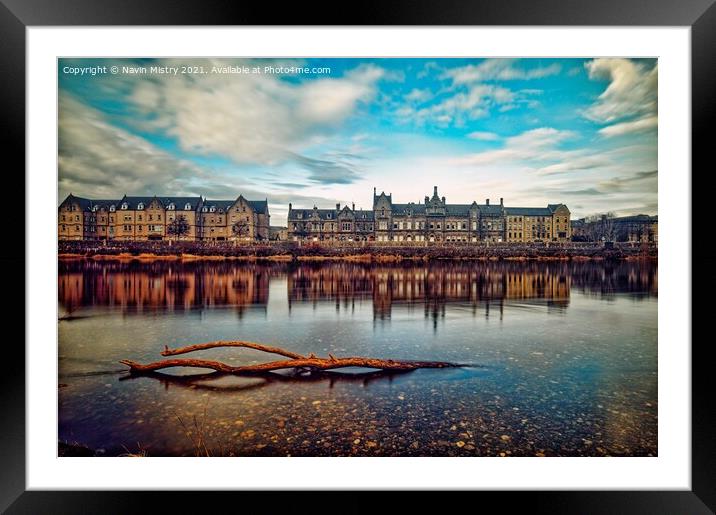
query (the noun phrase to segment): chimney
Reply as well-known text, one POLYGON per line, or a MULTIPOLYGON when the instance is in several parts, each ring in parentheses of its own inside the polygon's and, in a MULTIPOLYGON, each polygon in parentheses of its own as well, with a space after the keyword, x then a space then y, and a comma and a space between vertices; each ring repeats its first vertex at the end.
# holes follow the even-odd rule
POLYGON ((337 203, 336 206, 336 211, 340 211, 340 203, 337 203))
POLYGON ((438 195, 438 187, 436 186, 434 186, 434 196, 437 197, 438 195))
POLYGON ((352 203, 352 211, 355 211, 355 203, 352 203))
POLYGON ((502 206, 504 205, 502 196, 500 199, 500 205, 502 206))
POLYGON ((486 205, 490 206, 488 205, 490 205, 490 200, 488 197, 486 200, 486 205))
POLYGON ((443 204, 445 204, 445 198, 444 195, 441 199, 443 204))
POLYGON ((427 205, 429 202, 429 197, 427 196, 425 196, 425 204, 427 205))
POLYGON ((293 210, 292 209, 292 203, 289 203, 289 211, 293 210))

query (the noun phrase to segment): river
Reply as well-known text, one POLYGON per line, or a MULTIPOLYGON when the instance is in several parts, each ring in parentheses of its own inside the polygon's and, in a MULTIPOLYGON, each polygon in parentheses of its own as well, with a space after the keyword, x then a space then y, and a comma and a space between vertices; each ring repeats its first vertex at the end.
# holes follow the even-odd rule
MULTIPOLYGON (((657 264, 649 261, 520 262, 452 261, 369 264, 334 261, 315 263, 250 263, 239 261, 157 262, 76 260, 59 262, 58 288, 59 341, 58 440, 91 449, 95 455, 204 456, 657 456, 657 264), (207 371, 172 369, 163 374, 130 375, 119 360, 157 361, 164 346, 174 347, 222 339, 260 342, 304 354, 450 361, 470 365, 454 369, 425 369, 396 375, 359 370, 299 377, 286 373, 260 377, 206 376, 207 371)), ((218 360, 234 365, 274 360, 275 356, 248 349, 220 348, 184 356, 218 360)))

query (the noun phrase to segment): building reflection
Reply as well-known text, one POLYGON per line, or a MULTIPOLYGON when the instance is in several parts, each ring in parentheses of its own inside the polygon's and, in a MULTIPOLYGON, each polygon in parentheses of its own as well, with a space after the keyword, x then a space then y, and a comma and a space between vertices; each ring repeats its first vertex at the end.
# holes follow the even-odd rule
POLYGON ((156 263, 148 264, 136 263, 109 263, 78 262, 74 263, 61 263, 58 278, 58 290, 60 305, 68 314, 79 307, 94 306, 104 306, 122 309, 127 312, 139 312, 158 309, 189 310, 196 308, 227 306, 236 307, 240 315, 247 306, 266 306, 268 302, 269 280, 275 270, 270 267, 247 264, 239 266, 223 264, 178 264, 156 263))
POLYGON ((181 310, 229 306, 236 308, 239 314, 249 306, 266 308, 269 298, 269 286, 272 279, 286 280, 288 308, 297 303, 334 303, 338 311, 342 308, 354 309, 358 302, 371 302, 375 320, 388 320, 396 309, 421 309, 434 324, 445 315, 445 306, 453 304, 485 316, 504 315, 504 303, 537 302, 547 305, 549 312, 561 312, 569 307, 571 289, 608 298, 616 294, 629 293, 638 298, 658 295, 657 268, 655 264, 630 262, 608 263, 582 262, 487 262, 481 261, 412 263, 408 264, 369 264, 342 262, 288 264, 284 263, 208 262, 187 263, 175 262, 113 262, 74 261, 59 263, 58 289, 60 306, 68 313, 85 306, 103 306, 122 309, 127 312, 162 309, 181 310))
POLYGON ((473 262, 455 263, 437 263, 419 265, 366 265, 338 263, 327 266, 299 266, 289 272, 288 281, 289 302, 306 301, 335 301, 338 307, 347 300, 371 300, 376 319, 388 319, 396 307, 422 306, 426 317, 435 320, 445 317, 445 307, 449 304, 469 305, 474 313, 481 308, 488 317, 491 309, 496 309, 502 314, 505 300, 544 300, 553 309, 565 309, 569 303, 571 278, 567 267, 532 266, 528 264, 477 263, 473 262))

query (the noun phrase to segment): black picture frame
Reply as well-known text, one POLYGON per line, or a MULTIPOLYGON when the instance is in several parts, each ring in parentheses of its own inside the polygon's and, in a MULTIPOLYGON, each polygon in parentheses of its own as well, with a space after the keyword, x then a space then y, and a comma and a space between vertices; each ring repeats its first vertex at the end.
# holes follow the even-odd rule
MULTIPOLYGON (((314 11, 304 3, 282 4, 234 2, 219 0, 118 0, 113 2, 94 0, 0 0, 0 100, 4 121, 3 139, 6 179, 16 181, 5 190, 16 206, 23 205, 25 150, 25 31, 28 26, 191 25, 491 25, 514 26, 544 25, 567 26, 691 26, 692 106, 692 171, 684 171, 685 180, 698 168, 706 175, 710 146, 708 127, 716 117, 716 0, 601 0, 508 0, 474 1, 444 0, 437 2, 410 0, 323 4, 314 11), (9 156, 16 157, 14 168, 7 165, 9 156)), ((25 491, 25 354, 18 337, 8 337, 4 343, 4 369, 0 377, 0 412, 4 419, 0 432, 0 509, 12 513, 131 513, 149 508, 151 501, 160 496, 164 512, 175 506, 178 513, 210 509, 237 494, 246 507, 260 493, 232 493, 90 492, 25 491), (206 496, 212 496, 208 506, 206 496)), ((543 491, 516 493, 481 492, 477 495, 499 501, 502 510, 521 505, 537 513, 712 513, 716 508, 715 444, 708 350, 709 337, 692 344, 692 491, 547 492, 543 491)), ((14 271, 22 269, 27 275, 24 244, 14 239, 0 259, 5 267, 3 312, 6 323, 18 325, 31 305, 25 306, 24 277, 14 271)), ((684 216, 692 216, 692 230, 702 225, 708 200, 693 197, 692 206, 684 206, 684 216)), ((692 296, 692 322, 707 320, 708 302, 699 303, 692 296)), ((692 255, 692 270, 715 265, 713 258, 692 255)), ((714 285, 714 273, 699 279, 704 291, 714 285)), ((303 505, 304 493, 294 493, 290 505, 303 505)), ((18 224, 23 212, 18 209, 18 216, 9 223, 18 224)), ((687 347, 691 342, 669 342, 687 347)), ((422 503, 420 494, 411 498, 422 503)))

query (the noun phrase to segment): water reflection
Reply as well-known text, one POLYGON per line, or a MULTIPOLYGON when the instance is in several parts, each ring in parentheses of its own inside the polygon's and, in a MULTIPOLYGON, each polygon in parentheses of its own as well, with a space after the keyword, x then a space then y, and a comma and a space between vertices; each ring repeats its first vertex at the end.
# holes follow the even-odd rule
POLYGON ((249 306, 266 308, 272 284, 286 284, 289 309, 296 302, 333 302, 337 308, 354 309, 356 303, 364 300, 372 302, 374 317, 379 320, 389 319, 396 306, 422 306, 426 317, 436 321, 444 316, 446 304, 457 303, 470 305, 474 315, 480 309, 487 317, 494 309, 503 317, 505 301, 542 301, 553 311, 568 309, 571 290, 608 298, 616 294, 629 293, 637 298, 657 295, 657 268, 655 264, 629 262, 609 263, 576 262, 435 262, 420 264, 368 264, 337 262, 330 263, 278 264, 239 263, 234 262, 166 263, 72 261, 59 263, 59 303, 66 317, 80 307, 104 306, 130 313, 152 310, 187 310, 232 305, 240 315, 249 306))

